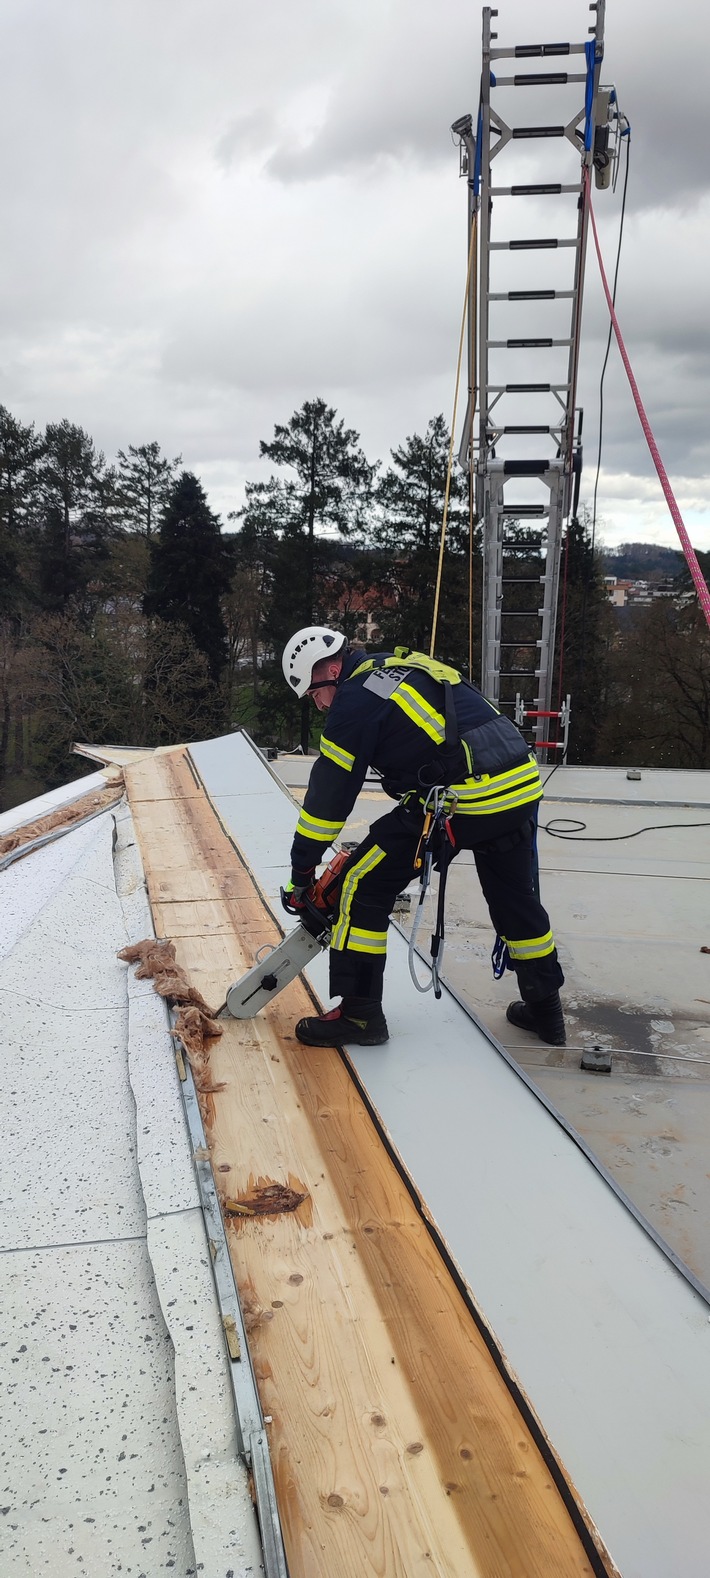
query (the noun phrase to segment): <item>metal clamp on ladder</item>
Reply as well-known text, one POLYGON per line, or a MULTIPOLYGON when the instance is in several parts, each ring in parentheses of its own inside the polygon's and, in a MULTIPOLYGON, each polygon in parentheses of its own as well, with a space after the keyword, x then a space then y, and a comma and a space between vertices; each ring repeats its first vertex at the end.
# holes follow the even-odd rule
POLYGON ((562 737, 552 741, 549 737, 535 740, 535 746, 537 750, 561 752, 560 763, 565 766, 567 760, 571 711, 571 695, 567 695, 559 710, 542 710, 527 706, 520 692, 515 696, 515 708, 514 721, 519 729, 524 730, 527 719, 542 720, 557 720, 562 737))

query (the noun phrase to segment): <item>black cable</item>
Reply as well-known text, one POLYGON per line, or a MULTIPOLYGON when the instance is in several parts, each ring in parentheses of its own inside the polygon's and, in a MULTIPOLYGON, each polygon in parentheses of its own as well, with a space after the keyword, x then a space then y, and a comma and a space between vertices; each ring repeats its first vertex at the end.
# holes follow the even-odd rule
MULTIPOLYGON (((610 319, 606 350, 600 379, 599 394, 599 431, 597 463, 593 495, 591 545, 593 553, 595 542, 598 486, 599 482, 603 439, 603 386, 612 341, 613 325, 610 319)), ((630 132, 628 128, 623 138, 626 148, 626 160, 621 209, 618 243, 612 293, 612 302, 615 307, 622 244, 630 162, 630 132)), ((626 120, 621 115, 619 120, 626 120)))
POLYGON ((588 825, 584 822, 568 818, 556 818, 547 824, 539 823, 540 829, 546 832, 551 836, 566 841, 593 841, 606 842, 621 841, 632 838, 649 831, 659 831, 667 829, 674 829, 710 827, 710 822, 657 824, 646 826, 629 833, 621 835, 588 835, 580 837, 579 832, 573 833, 567 833, 555 831, 555 826, 559 827, 563 825, 583 830, 588 825))

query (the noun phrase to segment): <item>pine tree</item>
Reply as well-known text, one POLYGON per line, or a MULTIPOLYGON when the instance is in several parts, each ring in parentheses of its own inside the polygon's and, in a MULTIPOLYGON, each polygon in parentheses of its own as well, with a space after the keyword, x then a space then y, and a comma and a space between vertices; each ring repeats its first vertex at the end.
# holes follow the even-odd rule
POLYGON ((129 445, 127 452, 119 449, 114 498, 122 523, 150 540, 167 502, 174 483, 176 470, 181 463, 181 455, 169 460, 161 455, 160 445, 156 441, 138 446, 129 445))
POLYGON ((16 420, 4 406, 0 405, 0 614, 19 620, 30 590, 31 568, 31 533, 37 517, 38 463, 44 446, 33 425, 24 425, 16 420))
POLYGON ((275 425, 273 441, 260 443, 260 454, 278 465, 296 471, 297 482, 291 485, 286 513, 293 542, 305 536, 305 552, 298 590, 300 601, 298 623, 305 625, 314 622, 318 599, 316 580, 317 561, 316 540, 318 534, 338 533, 346 537, 364 526, 374 472, 359 446, 359 435, 353 430, 345 429, 342 419, 320 399, 305 402, 286 425, 275 425))
MULTIPOLYGON (((391 451, 392 463, 382 477, 377 492, 380 517, 373 536, 379 552, 377 579, 380 596, 379 623, 386 646, 401 642, 428 652, 431 634, 450 441, 445 419, 440 415, 430 421, 424 435, 412 434, 400 448, 391 451)), ((469 512, 466 481, 455 466, 451 478, 440 610, 436 650, 465 669, 468 665, 469 512)), ((478 571, 480 532, 474 531, 474 565, 478 571)), ((480 591, 476 588, 476 601, 480 609, 480 591)))
POLYGON ((222 538, 220 522, 208 505, 204 491, 196 476, 184 471, 174 484, 156 536, 151 544, 151 558, 143 609, 148 618, 157 617, 168 623, 182 625, 191 635, 196 647, 207 658, 211 680, 217 685, 227 661, 227 637, 220 601, 229 584, 230 554, 222 538))
POLYGON ((39 484, 38 463, 43 452, 44 445, 33 424, 25 425, 16 420, 4 406, 0 405, 0 528, 4 528, 10 538, 15 538, 30 526, 36 515, 37 497, 39 484))
POLYGON ((38 466, 43 513, 39 538, 40 582, 46 606, 53 609, 64 608, 70 596, 76 596, 99 574, 108 554, 108 542, 112 531, 108 507, 112 479, 102 453, 97 450, 91 437, 81 427, 64 420, 46 427, 44 451, 38 466))
MULTIPOLYGON (((325 599, 322 581, 323 558, 319 551, 319 540, 329 535, 350 536, 363 530, 369 508, 374 472, 359 445, 359 435, 337 419, 337 413, 321 399, 306 402, 285 425, 275 425, 273 441, 260 443, 260 455, 296 473, 296 480, 278 481, 271 496, 279 539, 274 558, 273 600, 264 631, 278 661, 283 645, 293 631, 322 619, 325 599)), ((301 747, 307 751, 310 735, 309 704, 301 705, 301 747)), ((274 691, 273 708, 277 706, 275 693, 279 675, 275 669, 267 679, 267 691, 274 691)), ((294 702, 289 699, 285 715, 290 725, 293 715, 294 702)), ((262 704, 270 704, 268 694, 262 704)))

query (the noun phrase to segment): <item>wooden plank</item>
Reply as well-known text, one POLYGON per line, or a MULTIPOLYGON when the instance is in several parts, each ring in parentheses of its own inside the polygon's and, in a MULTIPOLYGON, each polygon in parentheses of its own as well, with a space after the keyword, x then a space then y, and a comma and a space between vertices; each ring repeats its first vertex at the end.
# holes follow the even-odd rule
MULTIPOLYGON (((538 1445, 363 1103, 344 1059, 331 1049, 303 1048, 292 1033, 295 1020, 313 1007, 302 982, 295 982, 255 1021, 226 1021, 223 1038, 210 1044, 210 1078, 216 1090, 201 1101, 264 1412, 267 1416, 278 1501, 292 1578, 505 1578, 562 1578, 615 1569, 606 1555, 592 1562, 538 1445), (295 1193, 296 1209, 245 1216, 234 1210, 278 1185, 295 1193)), ((252 964, 256 937, 274 943, 280 932, 261 900, 205 797, 170 800, 187 781, 165 758, 141 765, 140 798, 133 800, 130 767, 128 785, 150 891, 162 890, 154 909, 157 931, 174 937, 178 961, 210 1002, 220 1003, 230 982, 252 964), (185 901, 198 873, 213 883, 209 898, 185 901), (218 895, 227 874, 240 895, 218 895), (171 932, 167 923, 180 915, 188 919, 171 932)))

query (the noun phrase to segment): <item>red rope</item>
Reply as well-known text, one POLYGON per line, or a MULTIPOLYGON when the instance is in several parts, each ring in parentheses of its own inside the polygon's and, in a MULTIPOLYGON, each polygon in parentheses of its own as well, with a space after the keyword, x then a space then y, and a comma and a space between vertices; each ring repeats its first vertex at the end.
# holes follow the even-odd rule
POLYGON ((617 318, 602 259, 591 196, 589 168, 585 167, 584 174, 586 200, 588 204, 598 261, 604 290, 614 331, 641 423, 670 512, 680 538, 682 547, 706 622, 710 629, 710 592, 705 581, 685 526, 653 435, 630 363, 617 318))
POLYGON ((565 546, 563 576, 563 594, 561 618, 560 653, 558 699, 558 709, 561 709, 562 699, 564 666, 566 623, 567 595, 569 548, 569 523, 568 523, 565 541, 565 546))

